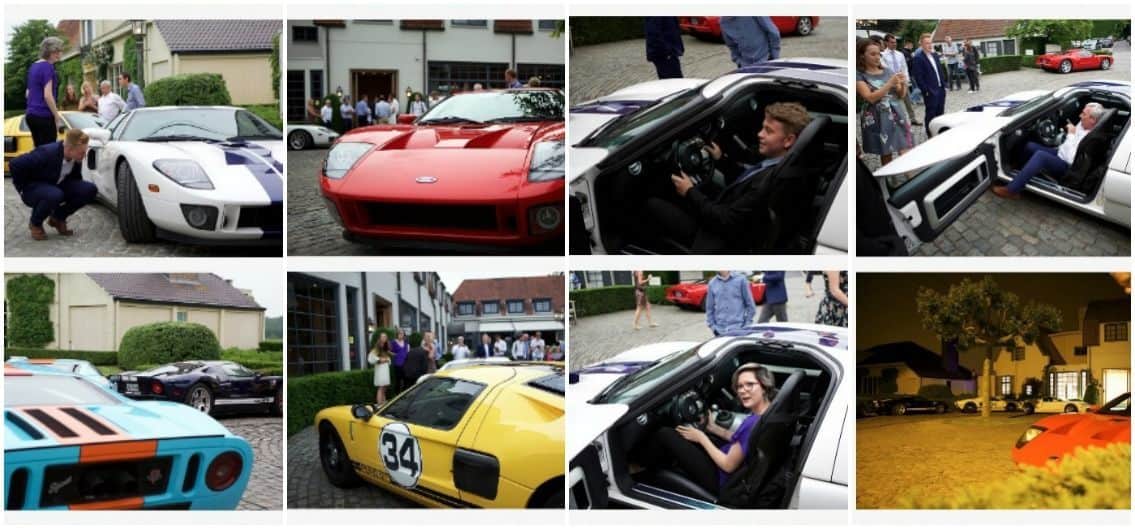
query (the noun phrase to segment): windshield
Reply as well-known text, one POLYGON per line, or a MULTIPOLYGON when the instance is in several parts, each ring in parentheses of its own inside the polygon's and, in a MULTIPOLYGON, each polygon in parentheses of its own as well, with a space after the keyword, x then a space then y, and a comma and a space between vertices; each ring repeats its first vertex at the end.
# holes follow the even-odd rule
POLYGON ((1130 406, 1130 394, 1126 393, 1116 398, 1106 404, 1097 411, 1097 414, 1125 416, 1130 417, 1131 413, 1130 406))
POLYGON ((564 117, 564 97, 562 92, 550 90, 473 92, 456 94, 439 103, 419 119, 419 123, 471 122, 476 123, 536 121, 562 121, 564 117))
POLYGON ((208 141, 230 141, 260 139, 282 139, 281 132, 261 118, 246 110, 234 108, 174 108, 176 109, 138 111, 134 111, 119 139, 125 141, 168 141, 185 140, 208 141))
POLYGON ((656 125, 670 116, 674 112, 699 96, 699 89, 689 89, 670 96, 654 105, 617 119, 586 141, 585 146, 594 146, 610 149, 627 143, 650 132, 656 125))
POLYGON ((616 381, 609 392, 601 397, 601 402, 610 403, 628 403, 664 385, 670 375, 681 371, 699 361, 696 347, 688 350, 680 351, 668 355, 649 367, 616 381))
POLYGON ((1025 113, 1054 101, 1053 97, 1050 95, 1043 95, 1045 96, 1036 97, 1012 108, 1007 109, 999 115, 1005 117, 1013 116, 1025 113))
POLYGON ((64 113, 64 116, 71 128, 79 129, 94 128, 101 128, 105 126, 105 121, 101 118, 94 114, 78 112, 64 113))
POLYGON ((6 376, 4 394, 6 407, 23 406, 55 406, 97 404, 113 405, 121 403, 104 390, 83 379, 70 376, 35 376, 6 376))

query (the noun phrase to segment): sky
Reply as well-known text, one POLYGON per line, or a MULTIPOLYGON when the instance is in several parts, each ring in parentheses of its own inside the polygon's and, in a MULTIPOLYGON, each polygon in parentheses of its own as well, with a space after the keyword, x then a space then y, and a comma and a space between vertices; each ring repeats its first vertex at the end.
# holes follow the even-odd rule
POLYGON ((462 282, 466 279, 483 279, 513 277, 530 277, 554 274, 554 270, 542 270, 536 269, 519 272, 490 272, 475 270, 469 270, 438 272, 438 274, 445 286, 447 291, 451 294, 456 292, 462 282))
POLYGON ((1014 292, 1026 303, 1030 300, 1053 305, 1063 313, 1062 331, 1079 329, 1078 310, 1090 301, 1117 299, 1127 297, 1122 288, 1107 273, 1081 274, 1043 273, 995 274, 878 274, 860 273, 856 275, 857 293, 853 293, 856 306, 857 349, 861 351, 878 344, 902 341, 913 341, 940 354, 940 341, 934 334, 922 328, 915 299, 918 286, 926 286, 945 294, 951 284, 960 282, 963 277, 979 279, 984 275, 991 275, 1003 290, 1014 292))
POLYGON ((283 315, 285 285, 281 274, 267 274, 252 271, 242 272, 220 272, 217 275, 223 278, 232 280, 234 286, 243 289, 251 290, 254 298, 261 306, 266 308, 265 317, 278 317, 283 315))
MULTIPOLYGON (((15 28, 27 22, 30 19, 22 18, 11 18, 5 17, 4 57, 6 61, 8 54, 8 48, 7 43, 10 41, 15 28)), ((59 19, 47 19, 49 23, 53 26, 59 22, 59 19)))

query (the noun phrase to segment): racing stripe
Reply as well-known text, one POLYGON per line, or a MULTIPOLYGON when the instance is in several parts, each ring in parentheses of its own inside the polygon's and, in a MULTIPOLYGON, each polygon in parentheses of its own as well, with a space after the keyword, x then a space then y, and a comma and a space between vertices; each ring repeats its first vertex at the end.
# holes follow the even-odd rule
POLYGON ((139 497, 133 497, 107 501, 78 504, 68 506, 68 510, 135 510, 142 509, 144 504, 143 498, 139 497))
POLYGON ((283 192, 283 182, 282 178, 283 166, 280 162, 273 159, 270 150, 259 145, 251 144, 218 143, 214 144, 224 152, 226 163, 230 165, 245 165, 267 194, 270 201, 274 204, 282 202, 283 192))
POLYGON ((72 407, 47 406, 21 407, 9 409, 19 412, 36 424, 38 429, 48 434, 61 445, 80 445, 92 443, 118 442, 132 439, 132 437, 119 429, 113 424, 99 418, 85 409, 72 407))

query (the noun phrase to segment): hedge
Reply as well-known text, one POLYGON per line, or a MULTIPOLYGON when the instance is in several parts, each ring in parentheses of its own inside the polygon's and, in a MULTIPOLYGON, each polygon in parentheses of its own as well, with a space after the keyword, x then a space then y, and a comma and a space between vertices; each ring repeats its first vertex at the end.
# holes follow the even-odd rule
POLYGON ((283 130, 283 120, 280 111, 280 107, 274 104, 272 105, 242 105, 241 107, 255 114, 266 121, 270 124, 278 129, 283 130))
POLYGON ((186 360, 217 360, 221 358, 221 348, 216 336, 208 327, 200 324, 184 322, 161 322, 129 328, 124 335, 119 348, 118 363, 124 369, 132 369, 143 364, 163 364, 186 360))
POLYGON ((95 365, 117 365, 117 351, 95 351, 50 349, 15 347, 6 347, 5 352, 5 360, 14 356, 22 356, 31 359, 53 358, 58 359, 62 358, 84 360, 88 361, 95 365))
POLYGON ((148 106, 216 105, 232 105, 232 100, 222 75, 210 73, 196 73, 171 76, 149 83, 144 90, 144 96, 148 106))
POLYGON ((983 75, 1019 70, 1021 66, 1022 56, 1016 55, 1002 55, 1004 56, 983 57, 979 59, 980 71, 983 75))
POLYGON ((282 352, 283 348, 283 341, 278 340, 259 341, 258 350, 264 352, 282 352))
POLYGON ((1130 509, 1131 474, 1131 447, 1129 443, 1116 443, 1104 448, 1079 448, 1060 462, 1052 462, 1046 468, 1026 467, 1019 473, 1001 482, 967 488, 952 498, 932 497, 915 490, 900 500, 898 508, 945 509, 1130 509))
MULTIPOLYGON (((627 285, 577 290, 570 293, 571 300, 575 302, 576 316, 581 317, 635 309, 635 298, 634 287, 627 285)), ((668 304, 665 299, 665 293, 666 285, 660 286, 647 286, 648 298, 652 304, 668 304)))
MULTIPOLYGON (((645 38, 645 21, 643 17, 570 17, 569 22, 569 30, 573 46, 582 46, 626 40, 641 39, 645 38)), ((642 51, 644 62, 645 60, 645 44, 642 51)))
POLYGON ((315 414, 323 409, 334 406, 373 402, 375 397, 375 388, 373 384, 373 369, 325 373, 299 377, 287 377, 287 433, 289 437, 313 424, 315 414))
POLYGON ((238 363, 254 371, 262 371, 266 369, 280 369, 283 363, 282 356, 282 351, 263 351, 233 348, 229 348, 222 351, 220 357, 224 360, 238 363))
POLYGON ((54 330, 50 317, 50 305, 54 299, 55 285, 51 279, 41 274, 15 276, 7 281, 6 297, 8 314, 7 331, 8 344, 17 347, 41 348, 54 341, 54 330))

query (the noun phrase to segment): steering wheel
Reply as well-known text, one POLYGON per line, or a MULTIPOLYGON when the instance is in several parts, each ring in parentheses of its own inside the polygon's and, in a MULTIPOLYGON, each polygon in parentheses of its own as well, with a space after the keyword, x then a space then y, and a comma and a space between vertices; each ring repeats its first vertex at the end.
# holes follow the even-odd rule
POLYGON ((714 166, 714 161, 712 157, 705 149, 706 143, 701 137, 695 136, 675 143, 672 150, 671 157, 674 166, 693 180, 695 185, 699 184, 702 180, 712 177, 714 166))
POLYGON ((1043 144, 1050 147, 1055 147, 1061 144, 1063 140, 1064 132, 1062 128, 1056 124, 1055 120, 1050 117, 1046 117, 1038 122, 1036 128, 1037 135, 1043 144))
POLYGON ((676 397, 671 410, 672 419, 676 425, 688 424, 702 429, 701 419, 704 415, 705 411, 705 403, 699 394, 695 390, 690 390, 676 397))

